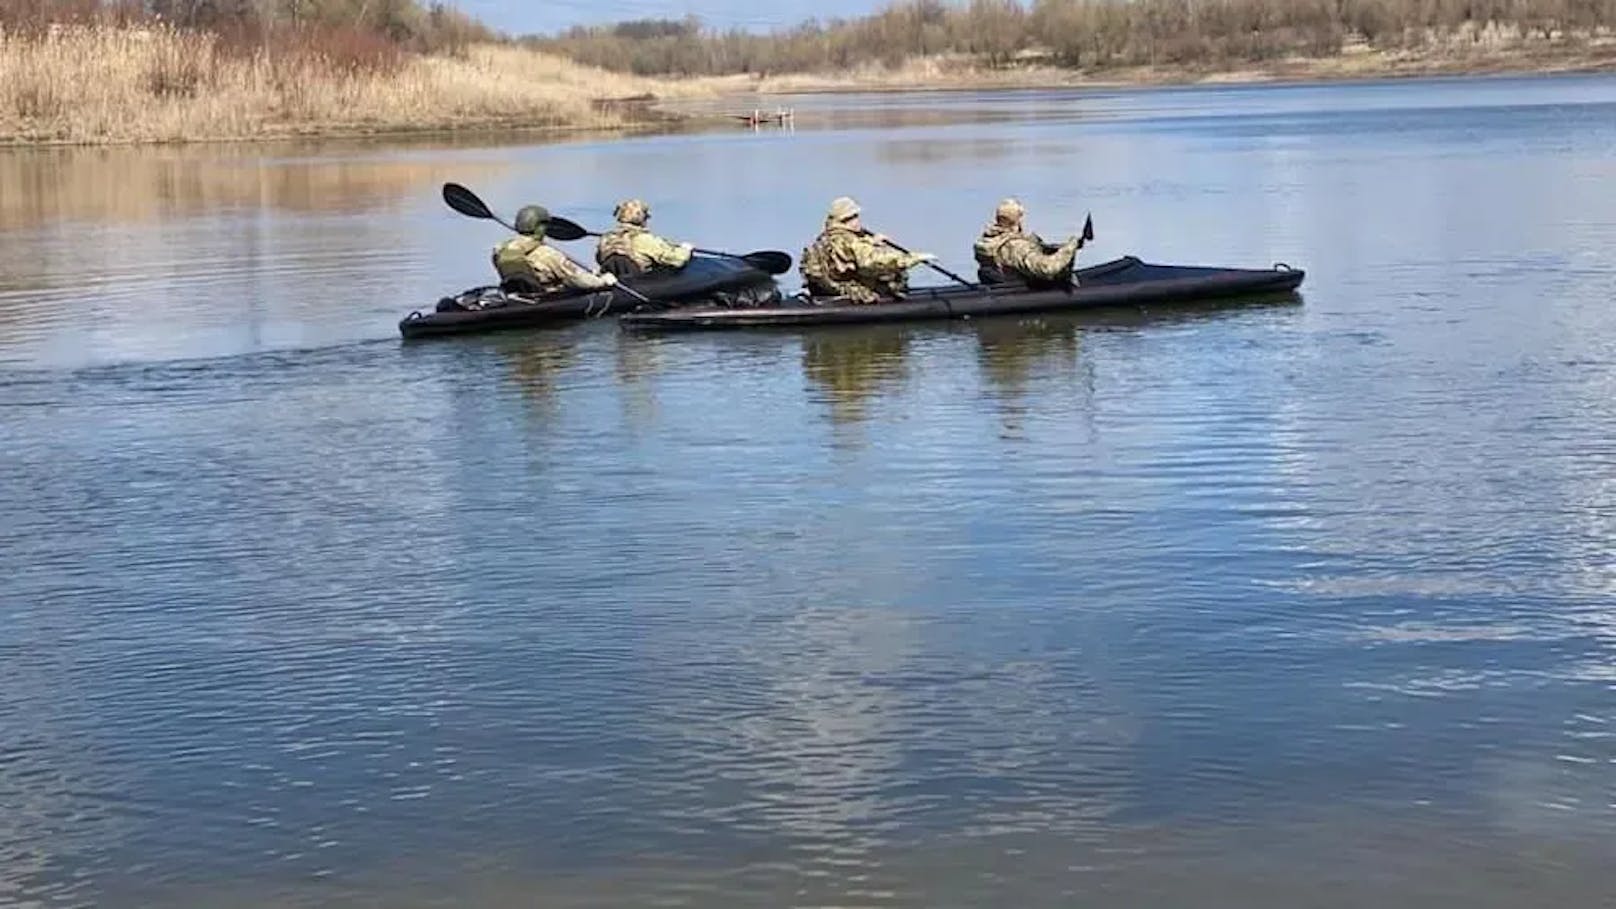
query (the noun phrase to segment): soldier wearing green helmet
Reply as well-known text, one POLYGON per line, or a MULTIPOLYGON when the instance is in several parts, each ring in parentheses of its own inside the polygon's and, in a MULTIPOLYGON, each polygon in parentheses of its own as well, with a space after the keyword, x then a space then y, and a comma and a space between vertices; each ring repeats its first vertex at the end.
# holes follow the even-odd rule
POLYGON ((546 209, 537 205, 527 205, 518 211, 513 224, 519 235, 495 246, 491 261, 504 287, 539 294, 553 294, 570 290, 597 290, 616 286, 616 275, 593 273, 579 266, 560 251, 544 243, 545 228, 550 216, 546 209))

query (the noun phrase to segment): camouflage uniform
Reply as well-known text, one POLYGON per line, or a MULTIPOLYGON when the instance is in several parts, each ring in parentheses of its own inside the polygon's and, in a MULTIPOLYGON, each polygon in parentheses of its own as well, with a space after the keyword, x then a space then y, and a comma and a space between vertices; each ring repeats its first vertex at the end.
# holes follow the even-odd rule
POLYGON ((844 198, 835 202, 821 234, 802 254, 800 269, 809 291, 816 296, 841 296, 854 303, 867 304, 902 295, 907 289, 907 271, 930 258, 922 255, 900 253, 848 223, 859 214, 856 203, 844 198))
POLYGON ((995 220, 986 227, 974 246, 980 277, 986 282, 1016 280, 1038 283, 1062 282, 1069 279, 1081 241, 1075 237, 1053 249, 1037 235, 1023 229, 1024 210, 1016 200, 1004 200, 996 210, 995 220))
POLYGON ((642 201, 630 199, 620 204, 614 213, 618 224, 600 238, 596 256, 597 262, 605 267, 612 257, 621 257, 633 263, 636 271, 642 272, 659 266, 674 269, 681 268, 690 261, 693 250, 689 244, 675 245, 648 231, 645 226, 649 216, 649 209, 642 201))
POLYGON ((538 206, 528 206, 519 211, 515 224, 520 234, 495 247, 492 254, 492 263, 503 284, 508 282, 524 285, 524 289, 543 294, 558 293, 569 289, 594 290, 610 287, 616 283, 613 278, 592 273, 578 266, 558 250, 543 243, 544 222, 548 220, 548 213, 538 206))

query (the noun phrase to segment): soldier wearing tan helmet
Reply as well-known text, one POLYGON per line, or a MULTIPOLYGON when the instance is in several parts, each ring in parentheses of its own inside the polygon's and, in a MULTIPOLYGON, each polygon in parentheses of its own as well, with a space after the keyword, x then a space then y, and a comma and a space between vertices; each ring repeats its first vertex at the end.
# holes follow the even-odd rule
POLYGON ((979 267, 979 279, 984 283, 999 283, 1017 281, 1035 284, 1069 282, 1077 251, 1084 245, 1081 237, 1072 237, 1059 246, 1051 246, 1024 227, 1025 209, 1016 199, 1005 199, 997 207, 993 221, 989 223, 975 244, 974 251, 979 267))
POLYGON ((595 290, 614 286, 618 280, 613 274, 594 274, 578 266, 560 251, 543 243, 549 212, 541 206, 530 205, 518 210, 513 226, 519 234, 493 249, 492 262, 504 288, 531 293, 544 294, 559 293, 568 289, 595 290))
POLYGON ((919 264, 936 260, 934 255, 901 253, 887 245, 882 237, 868 233, 861 224, 859 205, 852 198, 840 197, 831 204, 821 235, 803 252, 800 268, 809 292, 817 296, 839 296, 855 303, 872 303, 901 296, 907 289, 908 271, 919 264))
POLYGON ((680 269, 690 261, 693 250, 690 244, 676 245, 650 232, 646 227, 650 214, 649 207, 640 199, 630 199, 619 203, 614 212, 617 225, 601 236, 596 253, 597 262, 606 270, 621 275, 638 274, 656 268, 680 269))

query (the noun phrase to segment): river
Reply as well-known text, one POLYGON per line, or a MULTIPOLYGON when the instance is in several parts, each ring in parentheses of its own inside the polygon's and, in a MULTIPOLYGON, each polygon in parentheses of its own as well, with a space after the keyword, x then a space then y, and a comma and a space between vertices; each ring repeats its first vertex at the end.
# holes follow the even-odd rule
POLYGON ((0 845, 0 906, 658 906, 739 907, 1597 905, 1616 887, 1616 77, 1580 76, 1100 92, 953 93, 792 97, 797 127, 604 139, 0 151, 0 845), (466 182, 507 215, 528 201, 600 227, 621 195, 646 197, 657 229, 713 247, 802 249, 834 195, 858 196, 870 225, 963 271, 973 236, 1003 195, 1026 199, 1031 226, 1057 237, 1095 216, 1088 264, 1128 253, 1164 263, 1306 267, 1299 299, 1209 307, 737 335, 641 336, 602 320, 561 330, 404 344, 397 319, 487 277, 499 227, 458 217, 437 198, 443 180, 466 182))

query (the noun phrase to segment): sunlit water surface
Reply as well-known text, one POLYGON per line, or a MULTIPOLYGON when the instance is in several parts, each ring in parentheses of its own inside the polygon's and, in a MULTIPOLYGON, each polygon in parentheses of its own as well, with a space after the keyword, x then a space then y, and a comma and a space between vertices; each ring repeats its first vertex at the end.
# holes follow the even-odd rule
POLYGON ((0 151, 0 904, 27 906, 1423 906, 1605 905, 1616 883, 1616 78, 1584 77, 1102 93, 960 94, 793 98, 798 128, 559 143, 0 151), (597 227, 623 194, 650 200, 657 228, 712 246, 801 250, 833 195, 857 195, 873 227, 966 270, 971 238, 1002 195, 1020 195, 1050 237, 1096 218, 1090 262, 1128 253, 1163 262, 1308 268, 1302 298, 1207 308, 743 335, 640 337, 601 321, 557 331, 403 344, 395 321, 446 292, 484 281, 499 228, 455 216, 436 197, 445 179, 468 183, 507 214, 530 200, 597 227))

